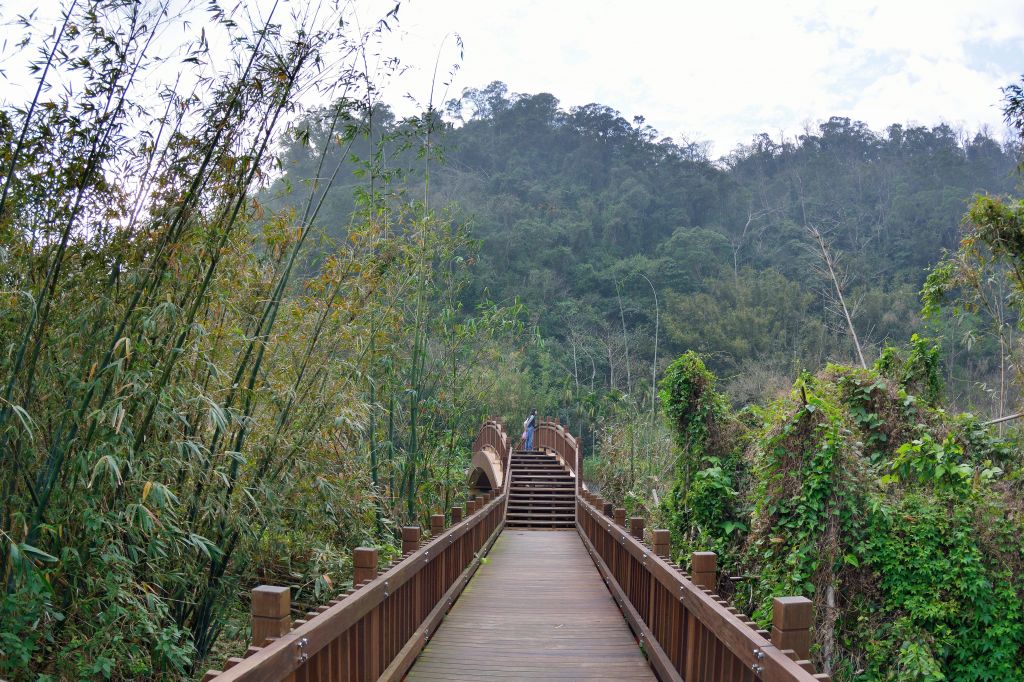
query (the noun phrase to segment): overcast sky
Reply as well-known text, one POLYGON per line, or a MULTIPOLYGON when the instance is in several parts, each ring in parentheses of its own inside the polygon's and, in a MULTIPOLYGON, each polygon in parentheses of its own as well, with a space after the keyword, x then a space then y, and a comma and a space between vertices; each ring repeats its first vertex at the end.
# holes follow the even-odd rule
MULTIPOLYGON (((973 131, 987 125, 996 135, 1003 132, 1000 89, 1024 74, 1024 0, 885 0, 686 1, 608 2, 601 0, 406 0, 399 11, 400 27, 385 46, 412 68, 390 87, 386 99, 397 101, 406 90, 425 103, 439 50, 441 56, 440 83, 459 52, 449 32, 458 32, 466 46, 450 95, 500 79, 514 92, 555 94, 565 108, 597 101, 617 109, 629 120, 640 114, 665 136, 713 141, 713 154, 722 155, 759 132, 792 135, 832 115, 848 116, 880 129, 894 122, 932 125, 943 121, 973 131)), ((376 9, 390 2, 369 0, 376 9)))
MULTIPOLYGON (((1019 79, 1024 70, 1024 0, 738 0, 609 2, 605 0, 402 0, 397 27, 380 46, 382 54, 400 57, 407 70, 385 86, 384 98, 401 113, 414 112, 406 93, 425 106, 438 62, 434 104, 442 105, 451 64, 460 66, 445 94, 454 98, 466 87, 482 87, 494 80, 504 81, 512 92, 551 92, 565 108, 596 102, 616 108, 628 121, 640 114, 662 134, 680 140, 712 142, 712 156, 722 156, 760 132, 791 137, 835 114, 862 120, 878 131, 894 122, 933 125, 944 121, 972 133, 983 127, 1002 137, 1001 88, 1019 79), (461 36, 465 53, 460 57, 455 33, 461 36)), ((6 73, 0 103, 22 103, 36 85, 23 67, 27 52, 13 48, 21 34, 13 19, 35 8, 40 26, 52 26, 59 16, 60 0, 0 0, 0 26, 3 30, 0 66, 6 73)), ((396 0, 353 0, 360 20, 367 24, 392 8, 396 0)), ((220 0, 228 9, 240 2, 239 17, 264 15, 274 0, 220 0)), ((311 0, 282 0, 281 14, 308 6, 311 0)), ((205 0, 172 0, 172 5, 206 6, 205 0)))

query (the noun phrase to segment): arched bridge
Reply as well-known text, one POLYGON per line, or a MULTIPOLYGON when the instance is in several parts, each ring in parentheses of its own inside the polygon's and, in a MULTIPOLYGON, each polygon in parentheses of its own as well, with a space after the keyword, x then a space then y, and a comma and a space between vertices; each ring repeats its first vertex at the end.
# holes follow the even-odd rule
POLYGON ((671 561, 668 530, 645 531, 643 518, 631 518, 588 490, 580 476, 582 462, 578 443, 556 419, 540 419, 534 450, 520 450, 497 419, 487 419, 476 437, 469 479, 471 494, 465 505, 432 516, 428 535, 419 527, 402 528, 403 556, 382 569, 375 548, 354 549, 354 586, 344 596, 293 621, 288 588, 263 585, 252 590, 252 645, 244 657, 228 659, 223 670, 209 671, 203 679, 220 682, 263 681, 329 682, 347 680, 529 680, 552 679, 676 680, 688 682, 807 682, 831 679, 814 671, 809 659, 811 603, 803 597, 776 597, 771 632, 764 631, 717 595, 716 555, 707 551, 693 554, 689 573, 671 561))

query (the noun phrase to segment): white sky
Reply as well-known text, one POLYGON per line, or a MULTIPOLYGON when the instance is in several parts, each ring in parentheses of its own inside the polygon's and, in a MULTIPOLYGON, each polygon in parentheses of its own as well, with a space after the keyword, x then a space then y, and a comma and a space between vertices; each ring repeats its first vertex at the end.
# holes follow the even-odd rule
MULTIPOLYGON (((832 115, 850 116, 880 130, 893 122, 932 125, 943 121, 973 131, 987 125, 994 134, 1003 133, 1000 88, 1018 80, 1024 69, 1024 3, 1020 0, 817 0, 745 1, 741 0, 614 2, 597 0, 406 0, 399 11, 400 27, 384 47, 412 67, 384 98, 395 103, 406 90, 423 103, 427 100, 435 61, 441 47, 440 83, 459 52, 448 32, 459 32, 466 50, 449 95, 456 95, 465 87, 482 87, 493 80, 503 80, 512 92, 551 92, 565 108, 597 101, 620 111, 627 120, 639 114, 666 136, 713 142, 713 155, 722 155, 761 132, 792 135, 832 115)), ((385 0, 366 0, 375 9, 389 5, 385 0)))
MULTIPOLYGON (((628 120, 640 114, 663 135, 694 141, 711 140, 713 156, 723 155, 760 132, 791 136, 834 114, 864 121, 877 131, 894 122, 933 125, 943 121, 973 132, 986 125, 995 135, 1003 132, 1000 89, 1024 74, 1024 0, 746 0, 613 2, 606 0, 402 0, 397 29, 379 45, 383 54, 400 57, 407 69, 384 87, 384 98, 402 114, 414 111, 405 94, 424 104, 428 101, 435 63, 440 58, 435 105, 442 105, 451 64, 461 65, 446 93, 449 99, 468 87, 482 87, 494 80, 504 81, 512 92, 552 92, 565 108, 595 102, 613 107, 628 120), (453 31, 462 37, 466 49, 461 60, 453 31)), ((35 84, 18 66, 25 60, 11 48, 23 32, 12 22, 16 14, 38 8, 40 19, 58 18, 61 0, 0 0, 0 67, 8 73, 0 97, 2 104, 20 103, 35 84)), ((395 0, 354 0, 360 19, 369 23, 391 9, 395 0)), ((220 0, 229 7, 240 1, 250 15, 262 16, 272 0, 220 0)), ((282 14, 308 7, 311 0, 282 0, 282 14)))

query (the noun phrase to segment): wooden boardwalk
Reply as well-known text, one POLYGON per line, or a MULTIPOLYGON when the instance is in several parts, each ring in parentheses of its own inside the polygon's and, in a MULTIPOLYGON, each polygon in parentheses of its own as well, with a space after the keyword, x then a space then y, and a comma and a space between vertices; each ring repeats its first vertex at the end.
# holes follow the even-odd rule
POLYGON ((482 565, 408 674, 408 680, 560 680, 581 679, 650 680, 656 679, 576 531, 527 531, 507 529, 497 538, 486 564, 482 565))

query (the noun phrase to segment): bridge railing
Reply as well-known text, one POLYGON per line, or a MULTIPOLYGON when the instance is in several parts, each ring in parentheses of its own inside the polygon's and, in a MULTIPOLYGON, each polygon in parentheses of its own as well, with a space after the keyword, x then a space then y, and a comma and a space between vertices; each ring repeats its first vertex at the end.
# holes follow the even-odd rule
POLYGON ((371 566, 360 566, 360 550, 356 550, 356 585, 345 597, 306 615, 309 619, 290 625, 287 588, 256 588, 253 597, 253 644, 245 658, 229 659, 224 671, 209 671, 203 679, 225 682, 299 680, 310 682, 353 680, 400 680, 480 564, 480 558, 494 542, 504 524, 504 492, 479 497, 466 505, 466 518, 462 519, 462 508, 454 508, 454 524, 443 530, 443 516, 435 515, 437 534, 420 547, 420 527, 403 528, 403 558, 378 576, 376 566, 376 550, 371 550, 371 566))
MULTIPOLYGON (((252 591, 253 644, 243 657, 228 659, 223 671, 213 670, 204 675, 203 681, 231 682, 270 681, 332 682, 352 680, 401 680, 481 562, 504 526, 509 481, 506 474, 502 489, 478 496, 450 512, 450 527, 444 514, 432 515, 430 540, 423 544, 421 528, 414 526, 402 528, 402 558, 378 574, 378 551, 374 548, 355 549, 353 587, 343 597, 306 614, 306 619, 292 622, 289 588, 261 586, 252 591)), ((489 419, 480 430, 473 447, 489 445, 501 454, 506 473, 511 453, 510 440, 499 422, 489 419)))
POLYGON ((694 682, 811 682, 831 679, 828 675, 815 675, 809 660, 811 602, 801 597, 776 598, 772 634, 762 630, 715 593, 715 554, 696 552, 692 578, 669 561, 668 531, 655 531, 653 547, 645 546, 643 518, 631 518, 627 531, 624 509, 614 509, 597 496, 583 490, 577 497, 577 526, 589 552, 661 679, 694 682))
POLYGON ((507 481, 513 447, 513 443, 502 423, 497 418, 488 417, 479 430, 472 445, 472 452, 477 453, 489 446, 499 454, 502 468, 501 474, 503 481, 507 481))
POLYGON ((547 449, 552 451, 560 458, 576 479, 576 487, 579 491, 581 476, 580 472, 581 456, 579 444, 575 438, 556 418, 550 417, 538 418, 538 425, 535 440, 535 448, 540 449, 547 449))

